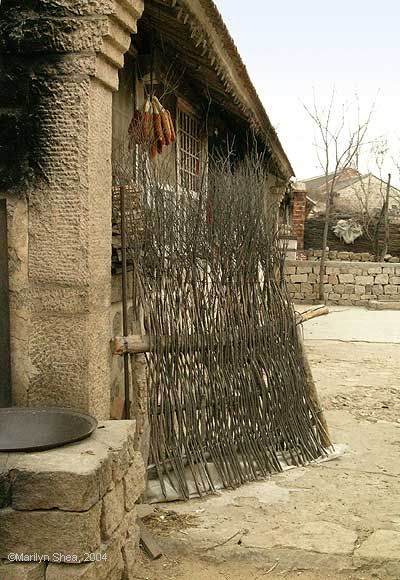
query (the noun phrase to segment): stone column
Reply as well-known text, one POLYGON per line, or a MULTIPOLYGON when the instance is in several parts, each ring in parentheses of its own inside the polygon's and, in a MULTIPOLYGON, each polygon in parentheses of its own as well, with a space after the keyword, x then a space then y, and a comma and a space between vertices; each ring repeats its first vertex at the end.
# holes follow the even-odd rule
POLYGON ((306 214, 306 188, 305 184, 301 182, 298 182, 293 185, 293 222, 292 226, 293 232, 297 239, 297 250, 304 250, 304 233, 306 214))
POLYGON ((143 8, 142 0, 47 1, 43 0, 3 0, 0 10, 0 133, 7 136, 7 143, 0 150, 0 194, 8 198, 9 259, 11 304, 11 357, 14 405, 46 405, 70 406, 90 412, 101 418, 109 417, 110 383, 111 222, 111 182, 112 94, 118 87, 118 69, 123 66, 124 56, 143 8))

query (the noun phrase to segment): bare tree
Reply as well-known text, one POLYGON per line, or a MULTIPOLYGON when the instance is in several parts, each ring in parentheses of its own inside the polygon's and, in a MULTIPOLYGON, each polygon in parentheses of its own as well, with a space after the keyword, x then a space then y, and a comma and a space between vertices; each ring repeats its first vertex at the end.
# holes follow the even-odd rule
POLYGON ((364 120, 361 120, 360 106, 356 97, 355 103, 349 105, 343 104, 337 106, 335 89, 333 90, 327 109, 319 107, 314 96, 313 108, 304 107, 314 123, 316 131, 316 148, 318 160, 325 177, 325 188, 326 194, 325 217, 319 277, 319 299, 325 303, 324 277, 330 216, 334 191, 337 180, 341 172, 353 166, 356 158, 365 142, 368 128, 371 119, 373 107, 364 120), (352 122, 355 107, 356 123, 352 122))
POLYGON ((390 202, 391 180, 391 175, 389 172, 386 188, 386 195, 384 205, 384 242, 383 247, 381 253, 381 261, 383 261, 389 249, 390 226, 389 221, 389 206, 390 202))
POLYGON ((379 248, 379 232, 381 223, 384 218, 385 212, 387 192, 387 182, 384 181, 384 167, 387 163, 389 150, 388 143, 386 138, 379 138, 373 142, 370 151, 370 155, 369 164, 372 164, 377 172, 377 176, 373 175, 370 170, 366 176, 362 174, 360 158, 360 152, 357 152, 355 160, 355 166, 360 176, 359 180, 351 187, 352 192, 357 201, 357 206, 355 212, 357 220, 361 223, 364 235, 369 239, 377 261, 380 257, 379 248))

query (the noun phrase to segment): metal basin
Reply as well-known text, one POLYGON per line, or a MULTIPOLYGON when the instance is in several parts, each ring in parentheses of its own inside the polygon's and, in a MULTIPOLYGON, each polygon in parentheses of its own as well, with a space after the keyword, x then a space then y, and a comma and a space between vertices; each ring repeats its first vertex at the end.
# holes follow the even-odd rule
POLYGON ((89 437, 98 425, 95 418, 86 414, 63 408, 33 408, 11 407, 0 409, 0 452, 31 451, 44 450, 57 447, 89 437))

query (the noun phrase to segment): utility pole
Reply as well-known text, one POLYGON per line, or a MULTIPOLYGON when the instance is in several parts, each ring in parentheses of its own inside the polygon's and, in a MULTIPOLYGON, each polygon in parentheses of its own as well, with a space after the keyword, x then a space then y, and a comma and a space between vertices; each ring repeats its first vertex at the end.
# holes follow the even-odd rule
POLYGON ((390 234, 389 227, 389 205, 390 195, 391 179, 391 175, 389 172, 388 177, 386 192, 385 206, 384 213, 384 244, 382 250, 381 257, 381 261, 383 261, 385 256, 389 250, 389 238, 390 234))

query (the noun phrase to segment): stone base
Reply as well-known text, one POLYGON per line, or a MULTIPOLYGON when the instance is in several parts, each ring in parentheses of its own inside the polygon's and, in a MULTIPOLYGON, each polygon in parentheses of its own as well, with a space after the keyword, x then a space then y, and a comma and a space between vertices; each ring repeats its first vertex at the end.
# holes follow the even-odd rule
POLYGON ((135 503, 144 489, 144 468, 141 456, 133 447, 135 425, 134 421, 108 421, 101 424, 91 437, 83 441, 45 452, 0 454, 0 580, 78 580, 128 580, 133 577, 138 546, 137 516, 135 503))
POLYGON ((385 301, 370 301, 368 305, 368 308, 374 310, 400 310, 400 301, 391 301, 393 302, 385 301))

